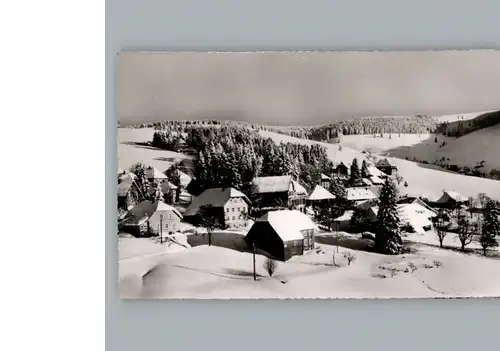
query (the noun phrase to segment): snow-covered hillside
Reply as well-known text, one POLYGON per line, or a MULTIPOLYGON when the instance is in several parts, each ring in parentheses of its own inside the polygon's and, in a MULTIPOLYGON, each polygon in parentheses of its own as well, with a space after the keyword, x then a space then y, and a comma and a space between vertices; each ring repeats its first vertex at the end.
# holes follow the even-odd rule
MULTIPOLYGON (((483 192, 495 199, 500 200, 500 181, 463 175, 449 172, 441 170, 438 166, 420 164, 402 159, 394 158, 390 157, 390 160, 398 167, 400 175, 408 182, 408 187, 404 188, 401 183, 401 191, 412 196, 422 196, 431 199, 436 199, 441 196, 444 189, 455 190, 465 196, 475 196, 479 193, 483 192)), ((314 143, 318 143, 326 147, 329 157, 335 162, 339 162, 350 163, 355 156, 360 161, 366 158, 365 154, 350 147, 344 146, 339 150, 339 144, 330 144, 295 138, 280 134, 270 132, 260 131, 261 134, 266 137, 270 137, 276 142, 285 142, 290 141, 310 145, 314 143)), ((359 135, 355 136, 348 136, 348 138, 357 138, 360 140, 376 140, 380 139, 364 135, 359 135)), ((394 136, 393 139, 386 139, 392 142, 398 142, 394 136)), ((408 144, 413 141, 412 137, 407 139, 408 144)), ((365 149, 361 143, 360 150, 365 149)))
POLYGON ((338 267, 332 266, 332 256, 337 247, 321 244, 319 252, 314 251, 302 256, 296 256, 285 263, 279 263, 274 276, 270 278, 263 267, 265 257, 256 255, 256 268, 259 281, 254 281, 252 275, 252 255, 220 247, 202 245, 174 254, 146 258, 140 262, 120 262, 120 289, 123 298, 194 298, 207 299, 248 298, 362 298, 370 297, 375 298, 470 297, 500 296, 500 280, 490 279, 500 271, 500 261, 423 246, 415 253, 396 256, 387 256, 339 247, 335 257, 338 267), (356 258, 349 266, 343 255, 344 251, 352 253, 356 258))
POLYGON ((497 150, 500 150, 500 123, 494 126, 478 130, 457 138, 452 138, 441 135, 429 134, 423 134, 419 135, 413 134, 393 134, 390 140, 388 134, 382 138, 378 137, 374 139, 373 135, 352 135, 342 136, 341 140, 343 145, 360 151, 365 150, 380 154, 388 154, 393 157, 411 160, 426 161, 430 163, 441 162, 448 164, 456 165, 461 168, 468 167, 472 169, 481 161, 485 161, 483 167, 479 168, 479 171, 488 173, 493 169, 500 170, 500 157, 497 150))
POLYGON ((152 141, 154 130, 153 128, 118 128, 117 141, 118 167, 125 170, 130 168, 134 164, 140 161, 149 166, 153 166, 162 171, 166 170, 172 163, 176 159, 190 158, 190 156, 183 154, 151 147, 147 143, 152 141))

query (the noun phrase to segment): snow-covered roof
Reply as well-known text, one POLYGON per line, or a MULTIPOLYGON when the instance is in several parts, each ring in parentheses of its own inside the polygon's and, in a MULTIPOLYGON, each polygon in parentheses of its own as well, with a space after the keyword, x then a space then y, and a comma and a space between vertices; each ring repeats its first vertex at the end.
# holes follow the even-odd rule
POLYGON ((365 200, 360 202, 356 204, 356 208, 360 209, 367 210, 371 207, 375 205, 375 203, 374 199, 368 199, 370 200, 365 200))
POLYGON ((290 185, 292 181, 292 178, 289 174, 284 176, 279 176, 257 177, 252 180, 254 184, 257 188, 257 192, 261 194, 264 193, 288 192, 290 185))
POLYGON ((370 179, 371 182, 376 185, 380 185, 384 184, 384 180, 382 179, 378 176, 371 176, 370 179))
POLYGON ((423 201, 420 199, 416 197, 407 197, 405 198, 400 198, 398 201, 398 205, 413 205, 409 207, 409 208, 417 212, 417 213, 421 213, 425 214, 429 217, 435 217, 438 213, 430 207, 423 201))
POLYGON ((126 196, 129 192, 134 183, 134 181, 136 177, 133 173, 127 173, 120 177, 121 182, 118 184, 117 191, 117 196, 121 197, 126 196))
POLYGON ((314 223, 308 216, 301 212, 296 210, 280 210, 278 211, 272 211, 268 212, 257 220, 256 222, 268 222, 278 235, 283 241, 298 240, 305 238, 300 231, 317 229, 317 227, 314 223))
POLYGON ((147 200, 140 203, 134 207, 129 211, 130 215, 137 219, 141 219, 152 215, 156 212, 160 212, 171 211, 175 214, 181 219, 183 217, 179 211, 173 207, 161 201, 152 202, 152 201, 147 200))
POLYGON ((167 179, 167 176, 156 168, 157 167, 152 166, 150 167, 148 167, 146 171, 146 177, 149 179, 167 179))
POLYGON ((383 158, 378 161, 376 165, 378 167, 396 167, 395 165, 390 162, 387 158, 383 158))
POLYGON ((355 187, 357 188, 346 188, 347 195, 347 199, 350 201, 366 200, 378 198, 374 191, 369 188, 355 187))
POLYGON ((294 190, 297 195, 307 195, 307 190, 298 182, 294 180, 292 180, 292 185, 294 190))
POLYGON ((313 191, 310 195, 308 199, 309 200, 320 200, 335 199, 335 196, 332 194, 330 192, 320 185, 316 185, 316 186, 313 191))
POLYGON ((184 216, 192 216, 196 215, 202 206, 218 207, 222 207, 232 198, 241 198, 248 203, 250 203, 250 201, 245 194, 233 188, 212 188, 206 190, 198 196, 193 198, 191 203, 184 213, 184 216))
POLYGON ((374 165, 373 164, 369 164, 367 167, 368 172, 371 177, 384 177, 387 176, 374 165))
POLYGON ((354 212, 353 210, 347 210, 343 215, 338 217, 333 220, 338 222, 342 221, 347 221, 351 220, 352 217, 354 212))
POLYGON ((452 190, 445 190, 444 193, 445 195, 446 193, 449 197, 458 202, 463 202, 468 201, 468 198, 462 195, 456 191, 452 190))

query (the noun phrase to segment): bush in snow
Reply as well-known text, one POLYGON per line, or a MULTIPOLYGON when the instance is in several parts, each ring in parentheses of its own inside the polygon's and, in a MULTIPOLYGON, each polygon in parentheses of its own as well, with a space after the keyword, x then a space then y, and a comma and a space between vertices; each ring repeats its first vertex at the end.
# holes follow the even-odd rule
POLYGON ((266 258, 266 260, 264 263, 264 267, 268 273, 270 277, 272 277, 277 267, 277 262, 270 258, 266 258))

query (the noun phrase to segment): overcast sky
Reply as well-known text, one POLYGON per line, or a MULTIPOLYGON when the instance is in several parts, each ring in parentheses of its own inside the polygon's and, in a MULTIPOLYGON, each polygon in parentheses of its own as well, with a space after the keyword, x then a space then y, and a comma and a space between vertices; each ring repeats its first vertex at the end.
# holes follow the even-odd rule
POLYGON ((147 122, 173 119, 201 119, 206 118, 240 120, 264 124, 307 125, 326 123, 353 116, 424 114, 432 115, 473 112, 500 109, 500 51, 454 51, 430 52, 315 52, 293 53, 173 53, 162 52, 122 53, 117 60, 117 105, 118 119, 123 122, 147 122))

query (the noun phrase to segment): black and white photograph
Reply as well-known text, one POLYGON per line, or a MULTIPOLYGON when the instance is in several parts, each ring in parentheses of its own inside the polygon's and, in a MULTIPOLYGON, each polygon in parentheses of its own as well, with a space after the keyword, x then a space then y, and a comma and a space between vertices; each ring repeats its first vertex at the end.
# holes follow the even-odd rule
POLYGON ((117 223, 120 297, 126 299, 200 299, 461 298, 500 297, 500 50, 451 50, 447 51, 229 52, 121 52, 116 59, 117 163, 117 223))

